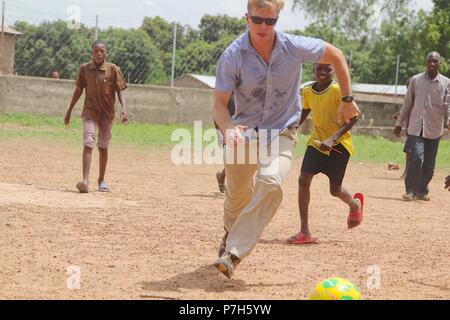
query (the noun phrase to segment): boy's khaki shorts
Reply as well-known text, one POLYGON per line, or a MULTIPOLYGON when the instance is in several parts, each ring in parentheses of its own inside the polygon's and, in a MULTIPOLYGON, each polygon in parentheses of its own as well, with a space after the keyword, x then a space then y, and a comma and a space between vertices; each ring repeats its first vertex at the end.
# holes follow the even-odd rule
POLYGON ((91 120, 83 119, 83 137, 84 143, 83 141, 84 146, 94 150, 95 146, 96 138, 96 132, 98 128, 98 142, 97 147, 103 149, 108 149, 111 141, 112 136, 112 132, 113 122, 103 117, 102 116, 98 122, 91 120))

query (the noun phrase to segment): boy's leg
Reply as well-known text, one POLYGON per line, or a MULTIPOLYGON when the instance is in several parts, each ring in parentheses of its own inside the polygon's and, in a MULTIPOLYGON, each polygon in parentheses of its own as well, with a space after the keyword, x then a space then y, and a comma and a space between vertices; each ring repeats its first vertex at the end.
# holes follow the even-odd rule
POLYGON ((106 192, 111 190, 105 181, 105 177, 108 160, 108 151, 109 147, 112 137, 112 130, 113 122, 102 116, 99 121, 99 126, 98 124, 99 130, 98 146, 99 154, 99 177, 98 179, 99 191, 104 191, 106 192))
POLYGON ((320 172, 323 164, 327 157, 314 148, 309 146, 304 155, 301 169, 301 173, 298 182, 298 202, 301 224, 301 230, 286 241, 291 244, 308 244, 317 242, 318 238, 311 238, 308 221, 310 197, 310 188, 313 176, 320 172))
POLYGON ((308 219, 310 199, 310 188, 313 177, 313 174, 307 173, 302 172, 300 176, 299 181, 298 201, 301 223, 301 233, 307 238, 311 237, 309 229, 309 223, 308 219))
POLYGON ((82 193, 87 193, 88 191, 89 180, 90 166, 92 158, 92 151, 95 146, 95 139, 97 128, 97 124, 95 121, 83 119, 83 146, 84 144, 82 159, 82 164, 83 180, 77 184, 77 189, 82 193))
POLYGON ((100 185, 101 182, 104 181, 108 159, 108 149, 103 149, 99 147, 98 149, 99 151, 99 173, 98 184, 100 185))
POLYGON ((92 157, 92 149, 88 147, 84 146, 83 151, 82 162, 83 180, 76 185, 77 188, 80 193, 88 193, 89 179, 90 166, 92 157))
POLYGON ((344 202, 349 206, 350 212, 351 213, 353 213, 359 211, 360 207, 358 202, 354 200, 354 199, 350 192, 341 185, 340 185, 333 183, 330 179, 330 191, 331 195, 338 198, 344 202))
MULTIPOLYGON (((330 184, 330 194, 335 197, 338 198, 348 205, 349 207, 350 214, 360 212, 362 204, 355 200, 351 193, 346 189, 342 185, 345 175, 350 156, 349 152, 345 148, 341 143, 340 145, 334 147, 342 153, 338 153, 332 150, 331 152, 326 165, 324 167, 322 172, 328 176, 330 184)), ((352 228, 360 224, 360 221, 350 221, 348 227, 352 228)))
POLYGON ((301 225, 301 230, 297 233, 289 238, 287 241, 290 244, 302 245, 309 244, 317 243, 319 239, 311 237, 311 234, 309 230, 308 216, 309 214, 310 192, 310 187, 314 174, 302 172, 299 178, 298 203, 300 215, 301 225))

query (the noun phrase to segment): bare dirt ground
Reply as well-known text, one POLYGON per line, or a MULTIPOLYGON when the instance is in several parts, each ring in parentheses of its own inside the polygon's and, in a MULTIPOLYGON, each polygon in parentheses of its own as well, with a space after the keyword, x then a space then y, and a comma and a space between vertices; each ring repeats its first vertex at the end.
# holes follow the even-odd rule
POLYGON ((82 195, 75 192, 75 185, 81 174, 81 146, 28 139, 9 139, 0 143, 0 299, 307 299, 318 282, 330 276, 339 276, 350 280, 359 286, 364 299, 450 299, 450 237, 448 230, 450 223, 450 193, 442 188, 446 172, 438 171, 432 183, 432 201, 406 203, 400 200, 404 184, 399 178, 401 171, 387 171, 387 165, 351 162, 344 184, 353 192, 360 191, 366 194, 366 215, 363 225, 351 231, 346 230, 347 207, 329 195, 327 179, 320 175, 313 181, 310 224, 312 231, 321 240, 320 244, 309 246, 291 246, 284 241, 299 228, 296 181, 301 161, 297 159, 286 184, 283 204, 252 254, 240 264, 232 280, 226 279, 212 267, 222 235, 222 211, 224 196, 218 192, 215 176, 218 166, 174 166, 170 160, 170 149, 164 150, 112 147, 107 179, 115 192, 108 194, 96 193, 97 157, 95 153, 91 177, 91 193, 82 195), (71 291, 66 287, 69 266, 78 266, 81 271, 81 289, 71 291), (381 288, 371 290, 366 286, 371 275, 367 273, 368 268, 375 265, 381 269, 381 288))

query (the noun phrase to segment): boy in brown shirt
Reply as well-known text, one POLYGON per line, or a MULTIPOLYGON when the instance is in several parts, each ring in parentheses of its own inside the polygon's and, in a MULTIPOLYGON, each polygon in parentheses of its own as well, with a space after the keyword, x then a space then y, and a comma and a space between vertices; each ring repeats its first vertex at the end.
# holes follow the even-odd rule
POLYGON ((117 92, 121 107, 120 116, 122 124, 128 120, 128 118, 123 91, 127 88, 123 75, 119 67, 111 63, 106 62, 107 51, 106 44, 102 41, 98 40, 93 43, 92 48, 92 55, 93 61, 84 64, 80 66, 79 74, 76 81, 76 87, 70 104, 65 117, 65 125, 69 125, 72 111, 86 87, 86 96, 82 113, 83 123, 84 151, 83 149, 83 180, 76 185, 80 193, 87 193, 88 191, 90 166, 92 157, 92 151, 95 147, 96 131, 98 131, 99 167, 98 190, 102 192, 110 192, 111 188, 106 183, 104 179, 108 158, 108 149, 112 136, 112 129, 115 113, 115 93, 117 92))

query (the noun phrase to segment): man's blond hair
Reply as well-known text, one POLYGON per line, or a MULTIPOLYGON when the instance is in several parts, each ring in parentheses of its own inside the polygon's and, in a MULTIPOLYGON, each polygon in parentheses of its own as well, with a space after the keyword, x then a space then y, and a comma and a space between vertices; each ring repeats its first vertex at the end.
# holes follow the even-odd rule
POLYGON ((269 7, 274 7, 276 8, 278 13, 284 8, 285 2, 284 0, 248 0, 248 5, 247 9, 249 13, 253 9, 255 9, 269 7))

